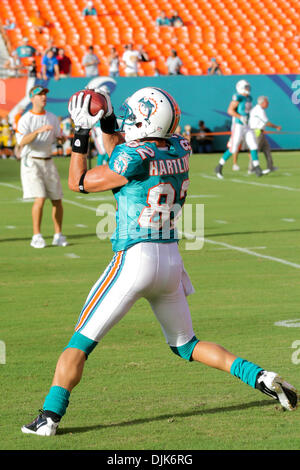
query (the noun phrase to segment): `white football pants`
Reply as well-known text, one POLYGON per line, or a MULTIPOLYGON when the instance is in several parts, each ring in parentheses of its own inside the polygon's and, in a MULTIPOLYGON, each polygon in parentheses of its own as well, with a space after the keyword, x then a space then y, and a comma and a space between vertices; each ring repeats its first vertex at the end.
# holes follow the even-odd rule
POLYGON ((247 125, 243 125, 238 123, 233 122, 231 132, 231 136, 228 145, 229 151, 233 154, 239 151, 242 141, 244 138, 249 150, 257 150, 258 148, 255 134, 253 130, 247 125))
POLYGON ((179 252, 177 243, 164 243, 142 242, 136 244, 125 251, 117 252, 104 272, 92 288, 82 309, 75 331, 97 342, 124 316, 137 300, 143 297, 148 300, 160 324, 167 342, 171 346, 179 347, 190 341, 195 335, 193 330, 189 307, 186 298, 194 289, 186 272, 179 252))

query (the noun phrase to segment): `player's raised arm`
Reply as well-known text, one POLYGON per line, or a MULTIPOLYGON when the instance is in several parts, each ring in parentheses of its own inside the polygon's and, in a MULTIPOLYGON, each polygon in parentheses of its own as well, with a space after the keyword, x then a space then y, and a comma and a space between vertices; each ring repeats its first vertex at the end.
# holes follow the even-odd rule
POLYGON ((93 126, 100 120, 101 127, 103 134, 103 142, 109 157, 116 145, 125 142, 121 133, 115 131, 117 124, 109 96, 104 91, 99 93, 104 96, 107 106, 103 106, 96 115, 91 115, 89 111, 89 106, 91 98, 91 93, 81 93, 73 95, 69 103, 69 111, 72 119, 75 125, 75 132, 73 140, 68 183, 70 190, 77 192, 98 192, 107 190, 122 186, 127 183, 127 179, 109 169, 107 165, 96 167, 87 171, 87 155, 90 131, 93 126))

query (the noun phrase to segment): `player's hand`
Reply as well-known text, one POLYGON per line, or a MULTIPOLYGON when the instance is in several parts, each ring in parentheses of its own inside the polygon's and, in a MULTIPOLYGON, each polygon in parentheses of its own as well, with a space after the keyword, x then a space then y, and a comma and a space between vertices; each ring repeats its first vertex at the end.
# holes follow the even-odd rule
POLYGON ((92 116, 89 112, 89 103, 92 95, 86 95, 83 101, 84 92, 74 95, 72 99, 69 103, 68 109, 71 117, 74 123, 75 127, 79 127, 85 129, 90 129, 102 118, 104 114, 104 110, 101 109, 96 115, 92 116))
POLYGON ((276 127, 277 131, 281 131, 282 127, 280 126, 278 126, 276 127))
POLYGON ((101 87, 95 88, 87 86, 85 89, 90 90, 92 90, 104 96, 107 102, 107 112, 101 117, 106 117, 110 116, 113 112, 113 107, 111 101, 111 99, 109 93, 102 89, 104 88, 101 87))
POLYGON ((246 116, 240 116, 240 119, 243 124, 243 125, 247 125, 248 123, 248 117, 246 116))

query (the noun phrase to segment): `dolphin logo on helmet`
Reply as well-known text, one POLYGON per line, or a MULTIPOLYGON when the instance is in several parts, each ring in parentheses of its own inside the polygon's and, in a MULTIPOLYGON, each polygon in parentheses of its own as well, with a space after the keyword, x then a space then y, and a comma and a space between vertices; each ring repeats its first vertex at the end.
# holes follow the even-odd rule
POLYGON ((172 96, 162 89, 154 87, 146 87, 137 91, 127 99, 123 106, 124 115, 117 118, 121 121, 120 130, 125 132, 125 138, 126 142, 149 137, 164 138, 170 138, 174 133, 179 122, 181 113, 178 105, 172 96))

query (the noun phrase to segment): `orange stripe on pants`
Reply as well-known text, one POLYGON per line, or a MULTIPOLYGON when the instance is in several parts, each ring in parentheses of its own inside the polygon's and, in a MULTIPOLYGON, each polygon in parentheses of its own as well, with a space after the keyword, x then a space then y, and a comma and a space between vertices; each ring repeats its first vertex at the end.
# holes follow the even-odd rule
POLYGON ((114 265, 112 269, 109 273, 108 276, 101 285, 100 287, 95 294, 93 298, 87 307, 78 325, 74 331, 78 331, 81 327, 87 318, 89 314, 101 296, 103 292, 109 284, 113 279, 119 267, 123 252, 118 252, 116 260, 114 265))

